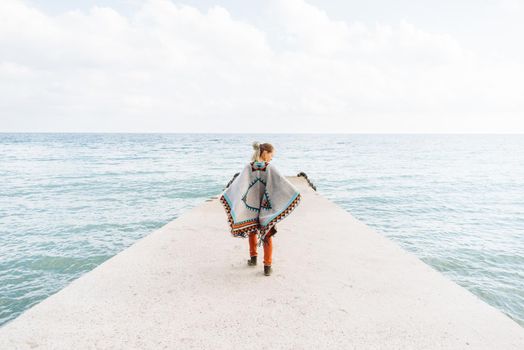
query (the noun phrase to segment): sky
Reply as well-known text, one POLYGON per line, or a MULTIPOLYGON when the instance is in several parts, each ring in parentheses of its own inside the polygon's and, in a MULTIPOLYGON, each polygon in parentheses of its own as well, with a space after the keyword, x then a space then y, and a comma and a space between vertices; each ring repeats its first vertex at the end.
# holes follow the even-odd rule
POLYGON ((356 1, 344 0, 226 0, 222 1, 198 0, 77 0, 0 0, 0 132, 186 132, 249 133, 524 133, 524 0, 356 1))

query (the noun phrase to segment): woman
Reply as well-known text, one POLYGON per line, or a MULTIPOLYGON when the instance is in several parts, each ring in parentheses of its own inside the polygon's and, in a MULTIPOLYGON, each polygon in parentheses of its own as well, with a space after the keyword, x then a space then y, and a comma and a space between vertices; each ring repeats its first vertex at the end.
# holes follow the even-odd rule
POLYGON ((270 163, 275 152, 274 147, 268 143, 253 142, 254 153, 251 160, 234 179, 219 197, 225 209, 233 237, 249 238, 249 249, 250 255, 249 266, 257 266, 257 234, 259 243, 264 243, 264 275, 269 276, 272 272, 272 253, 273 249, 272 238, 276 233, 276 223, 287 217, 300 202, 302 196, 293 185, 270 163))

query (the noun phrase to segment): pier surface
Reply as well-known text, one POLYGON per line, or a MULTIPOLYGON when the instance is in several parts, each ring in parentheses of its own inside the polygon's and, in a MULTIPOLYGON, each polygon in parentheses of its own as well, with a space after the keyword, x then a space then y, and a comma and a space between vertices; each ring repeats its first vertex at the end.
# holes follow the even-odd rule
POLYGON ((262 260, 263 250, 259 246, 259 266, 248 267, 248 239, 230 237, 225 211, 216 197, 188 211, 180 217, 148 235, 0 328, 0 349, 305 349, 524 349, 524 329, 510 318, 404 250, 397 244, 352 217, 348 212, 311 189, 303 177, 287 177, 302 193, 302 201, 290 216, 277 224, 278 231, 273 240, 273 275, 264 277, 262 260))

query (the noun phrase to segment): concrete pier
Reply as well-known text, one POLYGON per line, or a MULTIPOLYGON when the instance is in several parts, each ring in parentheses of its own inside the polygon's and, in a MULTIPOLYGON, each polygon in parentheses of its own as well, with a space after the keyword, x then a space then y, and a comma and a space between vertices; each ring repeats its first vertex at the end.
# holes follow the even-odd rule
POLYGON ((278 231, 273 240, 273 275, 264 277, 262 263, 255 267, 246 266, 249 255, 247 239, 230 237, 224 210, 216 197, 188 211, 182 216, 147 236, 0 328, 0 349, 313 349, 524 349, 524 329, 510 318, 404 250, 398 245, 352 217, 348 212, 311 189, 304 177, 287 177, 302 193, 302 202, 289 217, 278 224, 278 231))

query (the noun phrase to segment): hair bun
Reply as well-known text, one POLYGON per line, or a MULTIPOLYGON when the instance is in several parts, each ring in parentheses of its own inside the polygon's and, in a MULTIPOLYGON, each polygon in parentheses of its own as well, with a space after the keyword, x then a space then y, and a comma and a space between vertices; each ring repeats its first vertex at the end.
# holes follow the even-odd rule
POLYGON ((260 149, 260 142, 256 141, 254 143, 253 141, 252 147, 253 145, 253 149, 257 150, 260 149))

